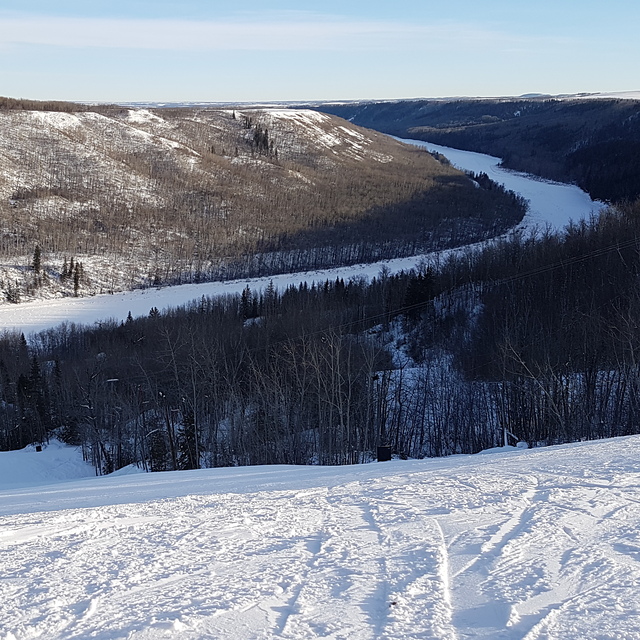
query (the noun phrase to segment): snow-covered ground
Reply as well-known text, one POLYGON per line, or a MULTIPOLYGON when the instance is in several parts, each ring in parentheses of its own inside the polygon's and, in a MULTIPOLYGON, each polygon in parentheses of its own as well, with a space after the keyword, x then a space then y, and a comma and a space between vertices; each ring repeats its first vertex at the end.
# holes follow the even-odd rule
POLYGON ((36 452, 36 445, 30 445, 26 449, 18 451, 0 452, 0 491, 15 487, 22 488, 32 486, 38 486, 96 475, 94 467, 84 462, 82 457, 76 449, 55 441, 46 446, 46 452, 36 452))
MULTIPOLYGON (((0 305, 0 329, 23 331, 25 335, 58 326, 64 321, 90 325, 108 319, 125 320, 130 311, 134 317, 147 315, 152 307, 163 309, 177 306, 202 297, 239 293, 248 285, 255 290, 263 289, 272 281, 279 289, 305 282, 323 282, 327 279, 344 278, 363 276, 369 278, 378 275, 383 266, 394 272, 411 269, 420 261, 434 259, 434 255, 405 258, 378 263, 294 274, 287 274, 259 279, 187 285, 95 296, 90 298, 68 298, 36 301, 17 305, 0 305)), ((405 141, 437 151, 448 157, 458 167, 476 172, 485 172, 495 181, 520 194, 530 201, 530 210, 519 228, 528 229, 536 227, 560 230, 571 220, 587 219, 602 207, 601 203, 593 202, 585 192, 574 186, 542 180, 536 177, 503 169, 498 166, 500 159, 490 156, 448 148, 421 142, 405 141)))
POLYGON ((91 470, 57 444, 40 453, 30 450, 0 454, 0 640, 60 639, 139 640, 162 638, 235 640, 267 638, 356 640, 443 639, 539 640, 632 639, 640 637, 640 436, 632 437, 532 450, 499 450, 478 455, 419 461, 397 461, 340 468, 277 466, 78 478, 91 470), (66 482, 36 486, 36 475, 47 477, 60 468, 61 450, 67 453, 66 482))
POLYGON ((605 92, 589 94, 579 94, 575 96, 568 96, 569 98, 600 99, 621 99, 640 100, 640 91, 620 91, 618 92, 605 92))

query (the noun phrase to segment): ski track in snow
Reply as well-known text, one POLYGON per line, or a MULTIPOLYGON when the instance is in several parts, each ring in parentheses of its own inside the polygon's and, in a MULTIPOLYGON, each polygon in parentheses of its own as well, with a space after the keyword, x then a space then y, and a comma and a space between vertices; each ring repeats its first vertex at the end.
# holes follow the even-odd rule
POLYGON ((225 639, 234 640, 327 638, 337 640, 443 639, 539 640, 632 639, 640 637, 640 474, 638 468, 639 436, 533 450, 505 450, 482 455, 340 467, 256 467, 71 479, 83 473, 69 466, 70 480, 47 486, 10 487, 7 481, 17 460, 46 465, 54 450, 0 453, 0 640, 225 639))
MULTIPOLYGON (((109 319, 124 321, 130 311, 133 317, 146 316, 152 307, 164 309, 186 304, 203 296, 216 296, 241 293, 247 285, 256 290, 264 289, 271 282, 280 290, 302 283, 322 283, 328 279, 359 277, 371 278, 378 275, 383 266, 393 273, 414 268, 421 261, 437 261, 456 251, 462 251, 464 248, 370 264, 242 280, 177 286, 101 295, 88 298, 71 298, 30 302, 17 305, 7 304, 0 306, 0 328, 12 331, 21 331, 26 335, 55 327, 66 321, 89 326, 109 319)), ((455 166, 476 172, 485 172, 495 181, 520 194, 530 202, 530 209, 518 229, 525 231, 535 228, 561 230, 570 222, 588 218, 603 207, 602 203, 593 202, 586 193, 575 186, 547 181, 528 175, 507 170, 498 166, 501 159, 487 155, 448 148, 413 140, 402 140, 446 155, 455 166)), ((480 247, 485 243, 477 243, 474 247, 480 247)))

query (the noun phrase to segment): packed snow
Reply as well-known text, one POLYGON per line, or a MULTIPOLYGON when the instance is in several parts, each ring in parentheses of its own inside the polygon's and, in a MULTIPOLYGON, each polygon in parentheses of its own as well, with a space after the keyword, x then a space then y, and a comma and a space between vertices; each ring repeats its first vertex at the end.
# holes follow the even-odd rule
POLYGON ((339 467, 253 467, 85 478, 79 452, 67 451, 77 464, 66 466, 67 482, 33 486, 60 466, 61 446, 54 443, 40 453, 30 450, 0 454, 0 639, 9 640, 96 638, 103 640, 193 639, 444 639, 539 640, 630 639, 640 637, 640 474, 639 470, 640 436, 530 450, 501 449, 479 455, 339 467), (35 473, 20 476, 19 459, 35 473))
MULTIPOLYGON (((383 267, 392 273, 413 268, 419 263, 438 260, 452 252, 448 251, 436 254, 422 255, 370 264, 291 274, 283 274, 265 278, 178 286, 94 296, 90 298, 66 298, 0 306, 0 328, 10 331, 21 331, 26 335, 55 327, 64 322, 90 325, 110 319, 124 322, 129 312, 135 317, 147 315, 153 306, 161 310, 185 304, 200 297, 239 293, 248 285, 255 290, 265 289, 271 281, 279 290, 305 282, 323 282, 328 279, 358 277, 371 278, 378 275, 383 267)), ((530 209, 519 229, 544 228, 559 231, 569 222, 588 218, 602 208, 602 203, 592 201, 587 194, 575 186, 542 180, 534 176, 510 171, 499 167, 500 159, 490 156, 448 148, 418 141, 405 141, 441 153, 449 158, 454 165, 470 171, 487 173, 492 179, 519 193, 530 201, 530 209)))

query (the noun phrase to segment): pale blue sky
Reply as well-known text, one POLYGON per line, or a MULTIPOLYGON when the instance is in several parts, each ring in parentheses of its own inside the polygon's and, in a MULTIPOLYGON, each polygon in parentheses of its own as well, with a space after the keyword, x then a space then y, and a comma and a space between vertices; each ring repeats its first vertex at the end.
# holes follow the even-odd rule
POLYGON ((454 96, 483 96, 640 90, 640 38, 636 35, 640 19, 640 4, 635 0, 580 1, 574 0, 537 0, 526 3, 502 0, 444 0, 370 0, 309 2, 288 0, 228 2, 188 0, 84 0, 0 0, 0 95, 29 98, 104 101, 222 101, 376 99, 454 96))

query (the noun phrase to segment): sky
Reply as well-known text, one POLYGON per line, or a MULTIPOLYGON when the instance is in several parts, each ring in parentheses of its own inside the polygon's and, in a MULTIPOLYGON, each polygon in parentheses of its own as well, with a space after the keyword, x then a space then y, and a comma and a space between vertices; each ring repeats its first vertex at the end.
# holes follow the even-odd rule
POLYGON ((313 2, 301 0, 244 0, 240 3, 214 0, 56 0, 0 0, 0 95, 20 98, 110 102, 145 101, 198 102, 341 100, 468 96, 513 96, 532 93, 552 94, 640 90, 637 71, 640 58, 640 40, 636 33, 640 18, 640 4, 635 0, 538 0, 526 3, 503 0, 352 0, 313 2))

